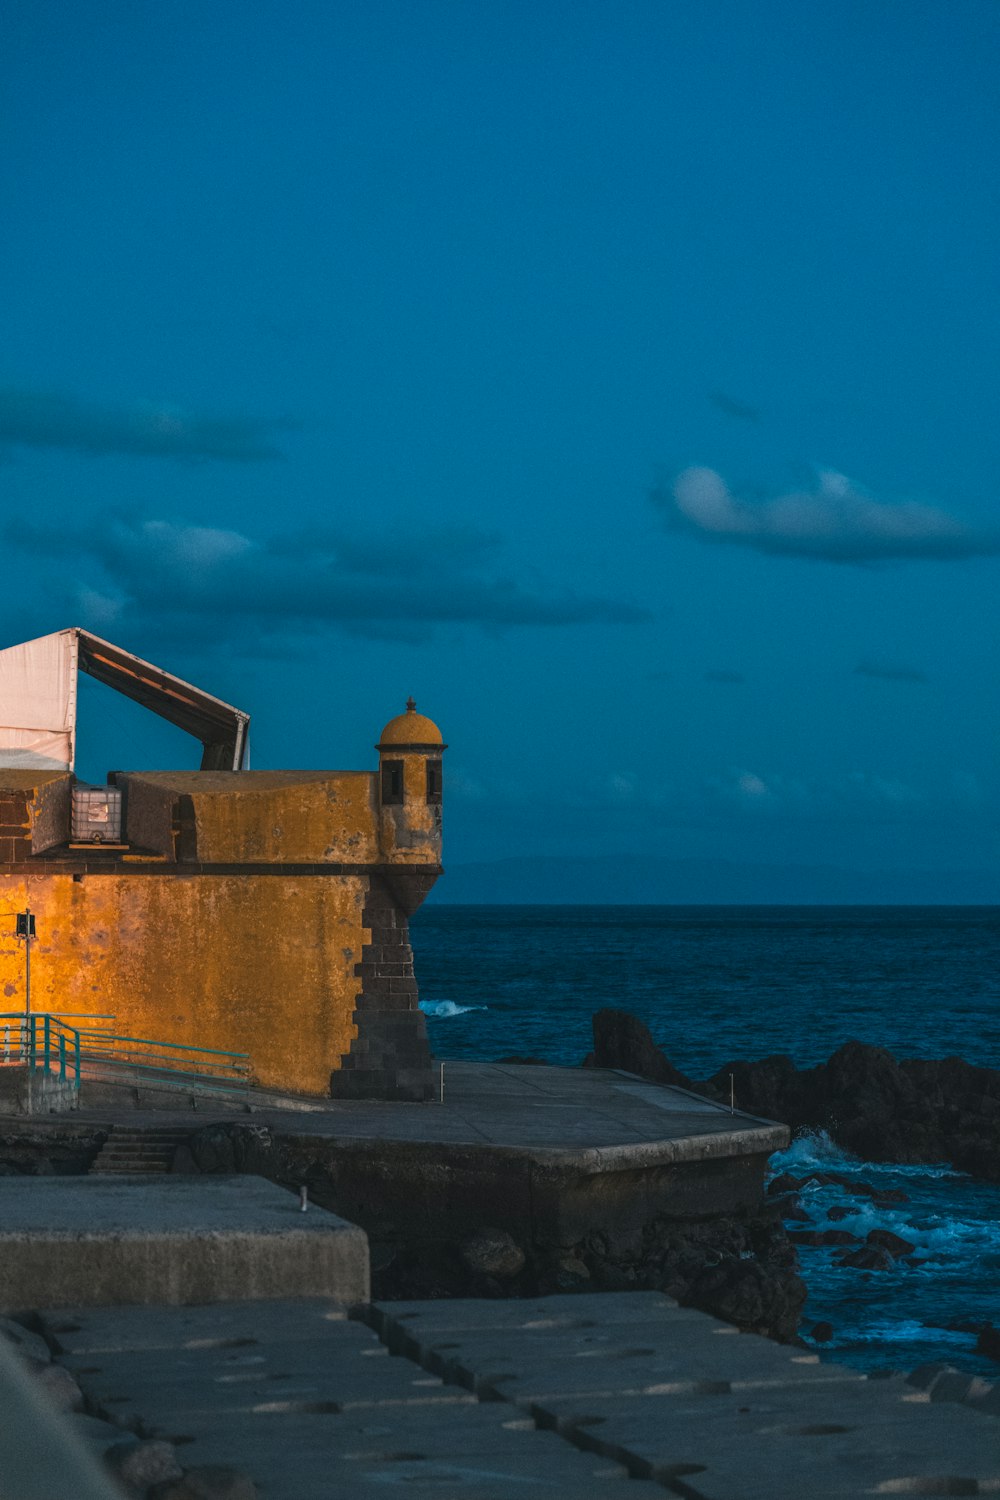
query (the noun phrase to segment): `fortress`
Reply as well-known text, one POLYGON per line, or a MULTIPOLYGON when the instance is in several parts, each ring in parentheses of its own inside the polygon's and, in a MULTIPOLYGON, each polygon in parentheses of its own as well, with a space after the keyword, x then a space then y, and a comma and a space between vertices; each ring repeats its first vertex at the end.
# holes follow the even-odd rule
POLYGON ((84 630, 74 627, 0 652, 0 976, 6 1012, 25 1008, 24 948, 15 936, 14 913, 30 907, 38 927, 32 948, 31 1009, 75 1017, 112 1014, 119 1034, 249 1053, 253 1083, 318 1096, 420 1100, 433 1094, 431 1058, 413 970, 407 923, 441 872, 442 735, 411 701, 381 732, 376 771, 244 771, 248 715, 84 630), (202 740, 201 770, 111 772, 104 787, 86 787, 74 776, 77 672, 86 672, 202 740))

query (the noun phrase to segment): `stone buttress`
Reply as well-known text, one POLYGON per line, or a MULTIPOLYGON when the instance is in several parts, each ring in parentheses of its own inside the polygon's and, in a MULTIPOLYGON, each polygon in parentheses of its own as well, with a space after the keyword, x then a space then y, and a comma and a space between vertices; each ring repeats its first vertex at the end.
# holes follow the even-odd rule
POLYGON ((411 698, 406 711, 387 725, 377 746, 381 758, 378 776, 379 842, 384 861, 381 872, 370 877, 361 919, 367 935, 355 972, 360 982, 354 1017, 358 1033, 331 1078, 330 1093, 338 1098, 387 1098, 417 1100, 433 1098, 436 1086, 424 1015, 420 1010, 407 920, 422 902, 440 872, 442 826, 442 736, 432 721, 417 713, 411 698))

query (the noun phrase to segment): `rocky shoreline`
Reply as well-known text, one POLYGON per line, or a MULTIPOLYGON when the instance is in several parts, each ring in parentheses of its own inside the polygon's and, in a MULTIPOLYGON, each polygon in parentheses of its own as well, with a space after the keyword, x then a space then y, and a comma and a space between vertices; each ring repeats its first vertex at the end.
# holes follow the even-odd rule
MULTIPOLYGON (((958 1059, 898 1061, 885 1050, 854 1041, 846 1043, 824 1064, 799 1070, 788 1056, 727 1063, 706 1081, 690 1080, 672 1064, 643 1023, 629 1013, 606 1008, 594 1016, 595 1047, 583 1066, 615 1067, 700 1094, 791 1125, 796 1135, 822 1132, 849 1154, 874 1162, 926 1165, 945 1162, 958 1171, 991 1183, 1000 1181, 1000 1073, 958 1059)), ((872 1228, 863 1236, 846 1229, 843 1221, 856 1219, 859 1204, 890 1210, 910 1201, 902 1189, 878 1189, 858 1172, 816 1169, 798 1176, 786 1171, 771 1179, 766 1195, 783 1220, 789 1243, 799 1251, 833 1250, 833 1265, 868 1275, 926 1264, 914 1242, 886 1227, 872 1228), (803 1204, 802 1193, 832 1186, 845 1201, 831 1206, 818 1227, 803 1204)), ((991 1322, 962 1320, 942 1326, 975 1336, 975 1354, 1000 1363, 1000 1329, 991 1322)), ((814 1344, 827 1344, 836 1333, 831 1324, 819 1323, 808 1331, 814 1344)))
POLYGON ((790 1125, 794 1132, 825 1131, 835 1143, 854 1155, 873 1161, 908 1163, 946 1163, 979 1179, 1000 1183, 1000 1071, 972 1065, 959 1058, 898 1060, 885 1049, 849 1040, 824 1063, 800 1070, 788 1055, 726 1063, 706 1081, 691 1080, 674 1067, 640 1020, 626 1012, 606 1008, 593 1017, 595 1048, 583 1065, 621 1068, 659 1082, 683 1087, 749 1112, 790 1125))

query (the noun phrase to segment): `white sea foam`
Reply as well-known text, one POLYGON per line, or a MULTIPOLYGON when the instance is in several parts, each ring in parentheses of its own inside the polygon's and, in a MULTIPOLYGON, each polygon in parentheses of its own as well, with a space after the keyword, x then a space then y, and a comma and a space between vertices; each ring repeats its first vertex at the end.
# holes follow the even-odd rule
MULTIPOLYGON (((967 1348, 973 1343, 973 1336, 967 1333, 926 1325, 918 1319, 871 1318, 854 1326, 841 1325, 838 1331, 840 1341, 844 1343, 905 1344, 932 1341, 936 1344, 945 1344, 959 1348, 967 1348)), ((812 1342, 807 1332, 805 1337, 812 1342)))
POLYGON ((812 1168, 853 1168, 859 1165, 858 1159, 851 1156, 836 1144, 825 1131, 817 1130, 798 1136, 785 1151, 774 1154, 771 1159, 771 1166, 775 1172, 794 1172, 812 1168))
POLYGON ((844 1229, 864 1240, 872 1229, 889 1229, 915 1244, 920 1255, 930 1256, 936 1265, 943 1259, 960 1261, 1000 1247, 1000 1228, 993 1219, 961 1212, 966 1203, 962 1196, 940 1197, 946 1179, 953 1178, 957 1187, 970 1180, 946 1165, 875 1163, 852 1157, 837 1146, 824 1131, 798 1137, 787 1150, 772 1156, 771 1170, 806 1176, 813 1171, 845 1170, 875 1184, 896 1184, 901 1177, 915 1200, 896 1205, 869 1198, 854 1199, 847 1185, 805 1182, 799 1201, 810 1211, 815 1227, 844 1229), (850 1208, 850 1212, 831 1221, 826 1211, 835 1204, 850 1208), (928 1202, 928 1188, 938 1199, 928 1202))
POLYGON ((450 1000, 441 1000, 439 1001, 419 1001, 419 1007, 426 1015, 437 1018, 453 1018, 474 1011, 483 1011, 488 1009, 486 1005, 478 1006, 462 1006, 450 1000))

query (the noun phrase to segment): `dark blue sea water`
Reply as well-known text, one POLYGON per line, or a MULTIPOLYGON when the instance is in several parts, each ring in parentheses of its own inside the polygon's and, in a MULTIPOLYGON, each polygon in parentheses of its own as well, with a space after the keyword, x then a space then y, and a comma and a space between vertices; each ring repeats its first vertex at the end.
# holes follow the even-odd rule
MULTIPOLYGON (((430 905, 413 918, 412 934, 423 1005, 437 1056, 489 1059, 517 1053, 577 1065, 591 1046, 590 1017, 603 1005, 626 1009, 641 1017, 678 1067, 693 1078, 707 1077, 728 1061, 788 1052, 801 1067, 823 1060, 850 1037, 887 1047, 898 1056, 960 1056, 981 1065, 1000 1068, 1000 908, 447 907, 430 905)), ((943 1166, 909 1167, 854 1162, 822 1136, 795 1141, 772 1165, 802 1175, 815 1166, 849 1169, 865 1182, 904 1189, 910 1201, 888 1210, 863 1204, 842 1226, 859 1234, 883 1226, 917 1243, 921 1264, 873 1274, 835 1267, 831 1251, 803 1249, 801 1257, 810 1295, 803 1330, 827 1320, 836 1328, 829 1355, 860 1366, 905 1369, 936 1358, 1000 1379, 1000 1366, 973 1353, 973 1335, 940 1326, 955 1321, 1000 1323, 1000 1187, 974 1181, 943 1166)), ((803 1200, 818 1224, 844 1193, 831 1187, 807 1189, 803 1200)))

